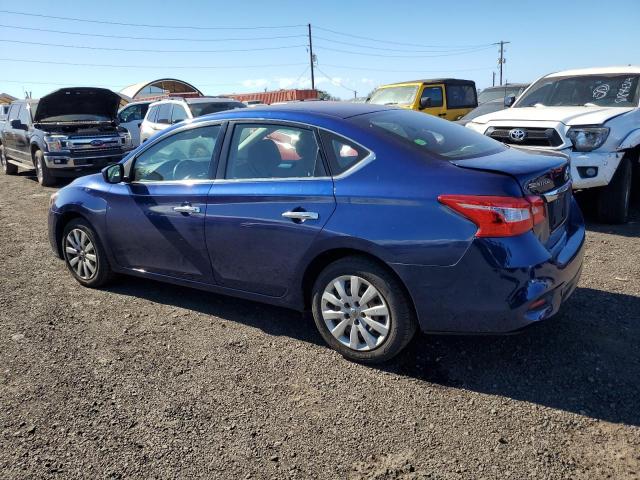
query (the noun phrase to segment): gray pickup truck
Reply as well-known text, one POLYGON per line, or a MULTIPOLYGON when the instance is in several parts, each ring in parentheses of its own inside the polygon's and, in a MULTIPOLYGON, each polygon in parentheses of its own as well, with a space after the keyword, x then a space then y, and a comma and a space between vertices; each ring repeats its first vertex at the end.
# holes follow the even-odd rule
POLYGON ((44 186, 53 186, 60 177, 76 177, 96 172, 108 164, 119 161, 132 147, 131 137, 128 131, 118 125, 117 112, 126 99, 107 89, 84 87, 59 89, 37 100, 31 99, 12 101, 5 123, 0 127, 0 162, 3 172, 8 175, 16 175, 19 168, 35 170, 40 184, 44 186))

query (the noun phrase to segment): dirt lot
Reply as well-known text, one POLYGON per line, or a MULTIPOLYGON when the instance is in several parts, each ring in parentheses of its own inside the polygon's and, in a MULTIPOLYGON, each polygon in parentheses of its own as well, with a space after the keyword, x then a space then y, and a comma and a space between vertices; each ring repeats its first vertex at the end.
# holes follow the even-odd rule
POLYGON ((0 478, 297 478, 402 479, 501 478, 585 479, 640 478, 640 213, 635 209, 632 223, 619 227, 590 226, 582 284, 560 315, 515 337, 419 337, 400 359, 381 369, 349 363, 323 345, 310 320, 290 311, 137 279, 121 278, 105 291, 82 289, 50 253, 46 233, 46 215, 51 189, 42 189, 30 176, 0 178, 0 478))

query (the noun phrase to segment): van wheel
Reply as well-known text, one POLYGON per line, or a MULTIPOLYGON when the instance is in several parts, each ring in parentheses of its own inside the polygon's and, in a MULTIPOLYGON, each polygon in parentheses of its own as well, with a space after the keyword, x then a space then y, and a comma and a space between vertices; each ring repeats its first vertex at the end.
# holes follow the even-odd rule
POLYGON ((326 342, 346 358, 361 363, 380 363, 391 359, 403 350, 413 337, 416 331, 417 325, 411 302, 402 285, 391 273, 376 263, 362 257, 348 257, 336 261, 325 268, 318 277, 312 290, 312 307, 314 320, 319 331, 326 342))
POLYGON ((610 183, 599 192, 598 199, 598 216, 599 220, 605 223, 616 224, 626 223, 628 215, 632 182, 632 165, 629 158, 625 156, 620 163, 610 183))
POLYGON ((4 174, 7 175, 16 175, 18 172, 18 168, 16 165, 9 163, 6 157, 4 146, 0 144, 0 165, 4 174))
POLYGON ((37 150, 34 156, 34 160, 38 182, 43 186, 48 187, 55 186, 56 182, 56 178, 52 175, 50 171, 47 167, 44 158, 43 151, 37 150))

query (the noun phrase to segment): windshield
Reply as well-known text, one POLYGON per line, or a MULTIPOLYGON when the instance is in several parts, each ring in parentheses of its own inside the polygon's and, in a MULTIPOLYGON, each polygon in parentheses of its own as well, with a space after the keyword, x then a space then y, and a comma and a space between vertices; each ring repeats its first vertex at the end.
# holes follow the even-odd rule
POLYGON ((535 83, 524 96, 517 101, 513 107, 570 106, 626 107, 638 106, 638 75, 596 75, 544 78, 535 83))
POLYGON ((405 105, 413 103, 418 89, 418 85, 410 85, 408 86, 386 87, 377 89, 371 96, 369 102, 370 103, 382 105, 405 105))
POLYGON ((525 87, 523 86, 506 86, 498 88, 488 88, 481 91, 478 95, 478 103, 480 104, 499 99, 503 99, 508 96, 513 95, 518 96, 524 91, 525 87))
POLYGON ((238 108, 246 108, 246 104, 239 102, 197 102, 189 105, 191 111, 194 117, 198 117, 200 116, 238 108))
POLYGON ((418 112, 397 109, 353 117, 353 121, 366 128, 380 134, 426 153, 452 160, 470 158, 498 153, 506 148, 503 144, 460 125, 418 112))

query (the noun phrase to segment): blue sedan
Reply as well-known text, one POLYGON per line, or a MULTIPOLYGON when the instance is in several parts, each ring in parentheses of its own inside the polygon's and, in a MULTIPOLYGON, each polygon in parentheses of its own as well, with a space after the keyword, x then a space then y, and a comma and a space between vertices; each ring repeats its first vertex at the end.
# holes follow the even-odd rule
POLYGON ((361 362, 382 362, 396 355, 409 343, 417 330, 438 333, 506 333, 554 315, 576 287, 581 271, 585 232, 583 218, 572 194, 566 157, 514 149, 452 123, 416 112, 367 104, 304 102, 287 105, 231 111, 181 123, 155 136, 118 163, 98 174, 79 178, 53 195, 49 215, 49 234, 52 247, 78 282, 87 287, 101 287, 116 274, 127 274, 312 312, 318 329, 328 344, 347 358, 361 362))

